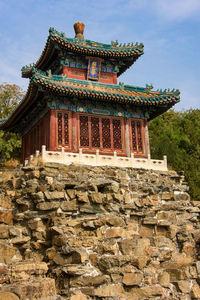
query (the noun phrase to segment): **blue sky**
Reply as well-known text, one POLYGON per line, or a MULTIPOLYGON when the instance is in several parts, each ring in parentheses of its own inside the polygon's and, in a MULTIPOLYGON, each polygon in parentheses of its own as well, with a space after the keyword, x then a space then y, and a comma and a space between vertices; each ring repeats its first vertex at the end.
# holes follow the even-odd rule
POLYGON ((16 83, 26 90, 28 83, 28 79, 22 79, 20 70, 23 65, 36 62, 41 54, 46 42, 49 27, 53 27, 59 31, 64 31, 67 37, 74 37, 73 23, 77 21, 85 22, 85 38, 99 42, 110 43, 112 39, 120 42, 144 42, 144 53, 128 71, 119 77, 119 81, 136 86, 144 86, 151 83, 155 89, 178 88, 181 92, 181 102, 175 106, 176 111, 191 108, 200 108, 200 98, 199 94, 200 78, 200 0, 92 0, 4 0, 0 0, 0 83, 16 83))

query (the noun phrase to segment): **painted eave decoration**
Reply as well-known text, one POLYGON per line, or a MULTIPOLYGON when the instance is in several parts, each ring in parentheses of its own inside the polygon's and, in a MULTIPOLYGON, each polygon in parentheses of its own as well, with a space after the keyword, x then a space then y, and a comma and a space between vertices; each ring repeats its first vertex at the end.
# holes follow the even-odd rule
POLYGON ((179 96, 180 92, 177 90, 152 91, 147 84, 147 88, 136 87, 122 84, 116 85, 90 81, 68 78, 64 76, 60 75, 53 75, 49 76, 43 72, 39 71, 35 69, 33 73, 32 81, 45 89, 50 91, 55 92, 60 95, 78 96, 82 98, 90 98, 107 101, 112 101, 122 103, 127 103, 145 105, 158 105, 169 104, 173 105, 179 101, 179 96))
POLYGON ((144 46, 141 42, 140 44, 136 43, 120 44, 116 41, 116 42, 111 41, 111 44, 107 44, 101 43, 96 42, 82 38, 67 38, 64 32, 59 33, 58 31, 53 28, 49 28, 49 35, 44 49, 39 59, 35 64, 27 65, 22 68, 22 77, 29 78, 31 77, 33 67, 39 69, 43 70, 48 69, 49 64, 54 56, 55 57, 58 48, 63 49, 67 52, 73 53, 79 55, 96 57, 103 58, 116 59, 120 59, 121 65, 117 74, 119 76, 129 68, 144 52, 144 46))
POLYGON ((33 68, 32 72, 32 76, 27 93, 24 98, 9 118, 4 123, 0 125, 0 128, 6 129, 11 127, 13 122, 18 119, 20 114, 25 114, 24 109, 28 109, 33 103, 39 101, 37 96, 39 92, 43 94, 48 93, 65 97, 78 97, 81 99, 89 99, 93 101, 98 101, 106 103, 110 103, 114 102, 118 103, 131 105, 146 108, 149 112, 149 120, 162 113, 167 110, 180 101, 180 94, 179 90, 161 90, 153 91, 151 86, 147 84, 145 88, 132 86, 121 83, 115 85, 98 82, 83 80, 68 78, 62 75, 52 75, 37 69, 33 68))

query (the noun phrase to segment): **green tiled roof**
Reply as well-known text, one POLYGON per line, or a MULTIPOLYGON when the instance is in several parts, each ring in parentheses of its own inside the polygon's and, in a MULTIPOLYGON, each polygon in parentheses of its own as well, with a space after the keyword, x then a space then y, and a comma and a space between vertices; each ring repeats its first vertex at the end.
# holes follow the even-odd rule
POLYGON ((177 90, 173 90, 155 91, 150 90, 148 86, 145 88, 132 86, 121 83, 119 85, 109 84, 91 81, 68 78, 64 76, 60 75, 53 75, 49 76, 42 72, 34 69, 32 80, 35 84, 41 85, 43 89, 55 92, 61 95, 77 96, 83 98, 91 98, 99 100, 119 102, 122 103, 131 103, 137 105, 154 105, 158 106, 167 105, 171 106, 180 101, 179 95, 181 93, 177 90))
POLYGON ((51 39, 66 47, 71 50, 83 52, 87 54, 94 55, 98 54, 104 56, 109 56, 113 57, 114 56, 118 57, 125 56, 131 56, 136 54, 139 55, 143 54, 143 50, 144 46, 142 43, 138 44, 139 43, 132 44, 134 43, 122 44, 118 45, 118 42, 111 42, 111 44, 107 44, 91 41, 91 40, 75 38, 67 38, 65 34, 66 33, 59 33, 58 31, 51 27, 49 30, 50 35, 49 35, 51 39))
POLYGON ((49 35, 44 49, 40 57, 36 63, 22 67, 22 77, 31 77, 32 68, 34 67, 38 69, 47 70, 49 65, 47 64, 55 52, 57 47, 59 47, 64 50, 78 55, 98 57, 105 59, 116 59, 120 61, 121 65, 119 69, 118 76, 124 72, 128 68, 144 53, 144 46, 141 42, 140 44, 137 43, 119 44, 115 42, 111 42, 111 44, 107 44, 91 41, 91 40, 75 38, 67 38, 64 33, 60 33, 53 28, 49 28, 49 35))

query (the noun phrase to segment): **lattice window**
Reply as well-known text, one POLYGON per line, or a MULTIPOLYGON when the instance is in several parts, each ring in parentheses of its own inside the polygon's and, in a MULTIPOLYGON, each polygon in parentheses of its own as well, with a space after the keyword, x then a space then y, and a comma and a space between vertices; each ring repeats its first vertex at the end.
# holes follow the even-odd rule
POLYGON ((69 145, 69 118, 68 113, 65 113, 64 116, 64 129, 63 127, 64 133, 64 139, 65 145, 69 145))
POLYGON ((122 149, 122 142, 121 125, 121 121, 118 119, 113 119, 113 143, 114 149, 118 149, 118 150, 122 149))
POLYGON ((58 113, 57 115, 58 129, 58 145, 62 145, 63 134, 62 133, 62 122, 63 124, 62 120, 63 122, 62 113, 58 113))
POLYGON ((109 152, 117 150, 121 152, 124 150, 123 147, 124 130, 123 123, 123 119, 121 118, 104 117, 91 115, 82 115, 82 113, 79 117, 79 129, 80 147, 89 149, 94 150, 98 148, 100 151, 109 152))
POLYGON ((132 146, 132 150, 136 153, 143 153, 143 143, 142 126, 142 122, 139 120, 131 120, 131 128, 132 146))
POLYGON ((89 147, 89 121, 87 116, 80 116, 80 146, 83 147, 89 147))
POLYGON ((97 117, 91 117, 91 141, 92 147, 97 148, 101 147, 100 146, 100 133, 99 118, 97 117))
POLYGON ((136 124, 137 128, 137 132, 138 146, 138 150, 139 152, 143 152, 143 146, 142 137, 141 122, 139 121, 138 120, 136 124))
POLYGON ((68 147, 70 144, 69 124, 70 119, 69 114, 70 113, 62 112, 57 112, 57 142, 59 147, 68 147))
POLYGON ((133 151, 137 152, 135 151, 137 151, 137 142, 136 131, 136 127, 135 129, 136 125, 136 123, 133 119, 131 122, 132 139, 132 145, 133 151))
POLYGON ((108 118, 102 118, 102 142, 103 148, 105 148, 107 149, 111 148, 111 140, 110 123, 110 119, 108 118))

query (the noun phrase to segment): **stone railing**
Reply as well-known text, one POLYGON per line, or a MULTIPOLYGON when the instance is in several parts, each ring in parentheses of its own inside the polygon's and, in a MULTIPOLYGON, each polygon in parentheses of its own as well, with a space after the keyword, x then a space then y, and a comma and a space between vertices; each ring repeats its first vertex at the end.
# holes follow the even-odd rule
MULTIPOLYGON (((159 160, 151 159, 150 155, 146 158, 136 158, 132 152, 130 157, 118 156, 116 152, 112 155, 104 155, 100 154, 98 149, 95 154, 86 154, 82 152, 82 149, 79 150, 79 153, 65 152, 63 147, 61 151, 46 151, 46 146, 42 146, 42 150, 41 155, 43 162, 49 162, 60 163, 68 165, 75 163, 94 166, 111 166, 122 167, 139 168, 157 170, 163 171, 167 171, 167 157, 164 155, 163 160, 159 160)), ((40 155, 40 151, 36 151, 36 157, 40 155)), ((34 159, 31 155, 30 160, 34 159)), ((28 160, 24 163, 27 164, 28 160)))

